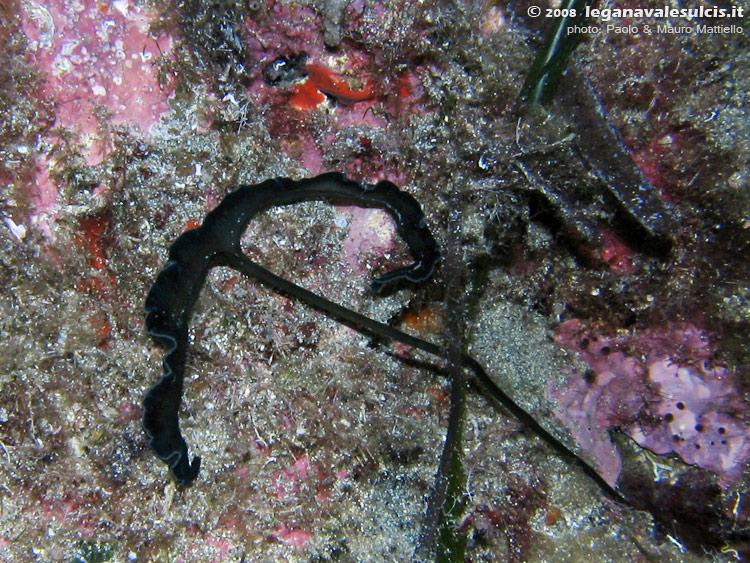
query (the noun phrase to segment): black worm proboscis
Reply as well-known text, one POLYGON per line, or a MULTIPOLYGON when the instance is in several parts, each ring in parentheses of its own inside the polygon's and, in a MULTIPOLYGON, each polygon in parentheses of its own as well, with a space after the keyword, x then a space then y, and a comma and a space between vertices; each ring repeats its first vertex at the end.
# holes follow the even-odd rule
MULTIPOLYGON (((200 228, 188 230, 174 242, 169 251, 169 260, 157 277, 146 299, 146 330, 154 338, 168 347, 163 363, 165 373, 161 380, 148 391, 143 401, 144 411, 143 424, 155 453, 167 463, 174 478, 180 485, 187 485, 197 477, 200 466, 199 455, 189 464, 187 445, 180 432, 178 414, 182 395, 190 314, 209 269, 215 266, 228 266, 278 292, 297 299, 365 335, 385 341, 397 341, 442 358, 448 356, 440 346, 403 332, 344 307, 278 276, 250 260, 241 250, 240 239, 248 223, 255 215, 272 207, 321 200, 332 204, 384 209, 394 218, 397 232, 407 244, 414 261, 411 265, 388 272, 371 283, 372 290, 377 293, 384 285, 403 279, 418 282, 430 277, 440 257, 439 247, 426 225, 424 215, 417 201, 389 181, 381 181, 374 185, 353 181, 338 173, 326 173, 313 178, 296 181, 285 178, 272 179, 256 185, 241 186, 229 194, 205 219, 200 228)), ((549 432, 493 382, 480 363, 466 354, 460 354, 460 364, 473 372, 480 385, 500 404, 560 454, 575 461, 609 496, 621 502, 627 502, 590 465, 549 432)), ((454 401, 448 421, 455 426, 460 415, 460 404, 454 401)), ((458 444, 446 442, 443 457, 447 459, 458 444)))
POLYGON ((176 240, 169 249, 169 259, 150 290, 145 303, 147 333, 168 348, 163 361, 164 375, 147 393, 143 402, 144 411, 143 426, 157 455, 168 464, 171 472, 177 482, 186 486, 198 476, 201 458, 197 456, 189 463, 187 445, 180 432, 178 412, 182 397, 190 315, 209 270, 216 266, 228 266, 281 292, 300 299, 355 328, 374 336, 383 336, 380 324, 339 306, 273 274, 250 260, 241 250, 240 240, 250 220, 256 215, 272 207, 319 200, 334 204, 384 209, 394 219, 397 232, 406 243, 414 260, 411 265, 391 271, 373 281, 371 287, 376 293, 385 285, 402 279, 417 282, 428 279, 440 257, 438 244, 427 227, 423 213, 416 200, 389 181, 381 181, 374 185, 353 181, 338 173, 326 173, 313 178, 296 181, 286 178, 271 179, 256 185, 241 186, 226 196, 218 206, 208 214, 200 227, 187 231, 176 240))

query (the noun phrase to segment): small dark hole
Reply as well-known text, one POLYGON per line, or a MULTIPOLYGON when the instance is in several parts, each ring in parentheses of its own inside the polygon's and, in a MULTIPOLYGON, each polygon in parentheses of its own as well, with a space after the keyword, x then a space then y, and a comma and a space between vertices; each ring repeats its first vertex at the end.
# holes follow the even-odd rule
POLYGON ((726 429, 723 427, 719 427, 718 430, 719 434, 724 434, 726 433, 726 429))
POLYGON ((673 421, 674 419, 674 417, 672 413, 667 413, 664 417, 665 421, 669 423, 673 421))
POLYGON ((684 410, 685 408, 685 407, 684 403, 680 402, 679 401, 676 405, 676 407, 680 410, 684 410))
POLYGON ((702 424, 696 424, 695 426, 695 430, 698 432, 703 432, 704 430, 704 428, 702 424))
POLYGON ((603 346, 600 350, 601 354, 605 356, 609 355, 611 351, 611 348, 608 346, 603 346))
POLYGON ((597 375, 596 374, 593 370, 589 369, 584 372, 583 377, 586 382, 588 385, 592 385, 596 383, 597 379, 597 375))

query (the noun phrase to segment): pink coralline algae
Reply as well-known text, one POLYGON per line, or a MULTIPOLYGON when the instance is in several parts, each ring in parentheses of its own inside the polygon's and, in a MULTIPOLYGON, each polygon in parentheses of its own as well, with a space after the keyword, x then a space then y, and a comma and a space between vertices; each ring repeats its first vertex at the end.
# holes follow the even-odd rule
POLYGON ((34 176, 35 182, 29 186, 29 200, 33 210, 30 216, 29 220, 32 227, 36 228, 45 235, 48 239, 53 240, 54 235, 50 227, 57 213, 57 204, 58 188, 49 176, 50 164, 49 159, 45 157, 39 157, 36 163, 34 176))
POLYGON ((706 334, 691 324, 644 330, 637 333, 612 337, 598 336, 580 320, 574 319, 561 324, 555 337, 557 342, 578 351, 581 358, 592 367, 584 374, 570 377, 566 386, 549 392, 559 402, 554 414, 571 432, 585 453, 591 456, 602 476, 612 485, 617 482, 622 466, 621 459, 608 435, 610 429, 619 428, 641 446, 661 455, 676 454, 685 462, 711 471, 719 475, 722 486, 729 486, 741 476, 742 469, 750 454, 750 426, 746 412, 730 372, 725 367, 712 365, 712 351, 706 334))
POLYGON ((377 210, 348 207, 341 210, 347 212, 350 219, 350 226, 348 235, 343 245, 344 258, 354 272, 363 273, 366 269, 366 259, 369 253, 384 255, 394 247, 393 230, 393 224, 388 215, 377 210))
POLYGON ((284 524, 280 524, 274 531, 274 536, 283 543, 293 546, 299 549, 304 547, 313 537, 313 534, 307 531, 295 528, 291 528, 284 524))
POLYGON ((633 250, 623 241, 621 237, 610 231, 603 231, 601 234, 601 247, 600 254, 601 258, 609 267, 614 272, 619 275, 632 275, 636 270, 633 261, 633 250))
MULTIPOLYGON (((29 52, 38 68, 44 72, 46 80, 45 94, 55 103, 56 125, 87 135, 95 134, 100 124, 96 114, 97 106, 102 107, 112 114, 111 123, 136 125, 146 132, 168 108, 169 89, 163 89, 159 84, 153 60, 172 49, 170 36, 155 38, 149 33, 151 15, 128 0, 109 2, 52 0, 44 3, 24 2, 23 27, 29 42, 29 52)), ((101 147, 95 147, 90 157, 96 164, 103 156, 101 147)))
POLYGON ((308 457, 304 454, 296 459, 294 464, 291 467, 274 472, 273 484, 280 499, 297 493, 301 482, 306 481, 309 475, 309 470, 317 471, 315 464, 311 464, 308 457))

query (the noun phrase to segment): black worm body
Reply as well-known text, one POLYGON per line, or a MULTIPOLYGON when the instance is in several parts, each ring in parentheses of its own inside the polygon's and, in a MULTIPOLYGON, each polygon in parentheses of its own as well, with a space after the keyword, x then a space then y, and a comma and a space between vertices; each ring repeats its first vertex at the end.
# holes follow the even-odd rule
POLYGON ((198 476, 201 458, 197 456, 189 463, 187 445, 180 432, 178 414, 182 396, 190 315, 209 270, 217 265, 231 267, 283 293, 300 299, 360 331, 370 335, 402 340, 400 332, 337 305, 273 274, 250 260, 241 250, 240 239, 251 219, 256 215, 272 207, 319 200, 334 204, 383 209, 393 217, 397 232, 406 243, 414 260, 411 265, 389 272, 373 281, 371 287, 376 293, 385 285, 402 279, 417 282, 428 279, 440 257, 438 245, 426 225, 423 212, 416 200, 389 181, 381 181, 374 185, 349 180, 339 173, 326 173, 313 178, 296 181, 286 178, 271 179, 257 185, 241 186, 226 196, 218 206, 208 214, 200 227, 184 232, 169 249, 169 259, 150 290, 145 303, 147 333, 168 348, 163 361, 164 375, 147 393, 143 402, 144 409, 143 426, 157 455, 168 464, 171 472, 177 482, 186 486, 198 476), (383 327, 393 332, 383 333, 383 327))

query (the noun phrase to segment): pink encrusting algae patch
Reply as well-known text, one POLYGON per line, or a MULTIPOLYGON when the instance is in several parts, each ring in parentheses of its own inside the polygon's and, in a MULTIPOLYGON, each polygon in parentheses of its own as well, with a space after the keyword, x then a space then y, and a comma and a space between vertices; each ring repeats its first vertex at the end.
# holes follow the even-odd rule
POLYGON ((285 524, 280 524, 274 531, 274 536, 284 543, 299 549, 304 547, 312 538, 313 534, 307 531, 297 528, 290 527, 285 524))
POLYGON ((309 459, 305 454, 296 459, 294 464, 291 467, 274 472, 273 481, 278 497, 282 498, 298 493, 300 483, 308 479, 310 470, 317 471, 317 466, 310 463, 309 459))
POLYGON ((51 165, 47 157, 39 157, 36 162, 34 170, 34 180, 29 187, 29 201, 31 208, 29 219, 30 225, 38 230, 50 240, 54 240, 54 234, 51 229, 51 224, 54 220, 58 210, 57 202, 58 188, 51 179, 49 173, 51 165))
POLYGON ((729 486, 739 478, 750 453, 750 426, 731 373, 725 367, 711 365, 712 348, 705 332, 690 324, 675 325, 612 337, 599 335, 580 320, 574 319, 560 325, 554 340, 575 350, 592 368, 584 374, 570 377, 566 386, 549 390, 549 394, 559 402, 554 414, 571 432, 585 453, 591 456, 602 476, 611 484, 616 484, 621 470, 622 462, 608 435, 610 429, 619 428, 640 445, 658 454, 676 454, 686 463, 701 467, 717 474, 723 486, 729 486))
POLYGON ((99 124, 95 107, 100 106, 111 112, 111 123, 135 125, 145 132, 167 111, 171 89, 161 87, 153 64, 155 59, 171 49, 171 37, 165 35, 157 38, 150 34, 149 29, 153 15, 128 0, 109 2, 52 0, 43 4, 31 0, 23 3, 23 28, 29 40, 29 51, 37 67, 44 72, 46 79, 45 93, 55 104, 56 125, 71 129, 81 134, 94 135, 99 124))
POLYGON ((636 270, 633 260, 634 252, 618 235, 608 230, 604 230, 601 234, 601 247, 600 254, 601 258, 609 267, 613 272, 619 275, 632 275, 636 270))
POLYGON ((356 272, 364 271, 363 257, 366 257, 368 253, 377 253, 382 255, 390 250, 393 246, 394 227, 391 218, 383 211, 361 208, 352 207, 340 209, 346 209, 350 218, 349 233, 343 245, 344 257, 351 268, 356 272))
MULTIPOLYGON (((146 133, 169 108, 168 101, 173 89, 160 85, 154 60, 171 49, 172 39, 167 35, 156 38, 149 31, 154 15, 126 0, 112 2, 52 0, 44 3, 28 0, 21 4, 22 29, 28 40, 28 60, 45 76, 41 96, 54 107, 54 127, 61 127, 78 136, 77 144, 90 167, 101 163, 111 151, 108 140, 100 134, 100 118, 108 113, 108 123, 132 126, 146 133)), ((45 154, 37 157, 34 179, 30 186, 29 202, 31 206, 29 224, 51 241, 55 240, 53 225, 58 212, 58 187, 50 177, 57 163, 45 154)), ((45 139, 53 145, 60 144, 60 136, 50 132, 45 139)))

